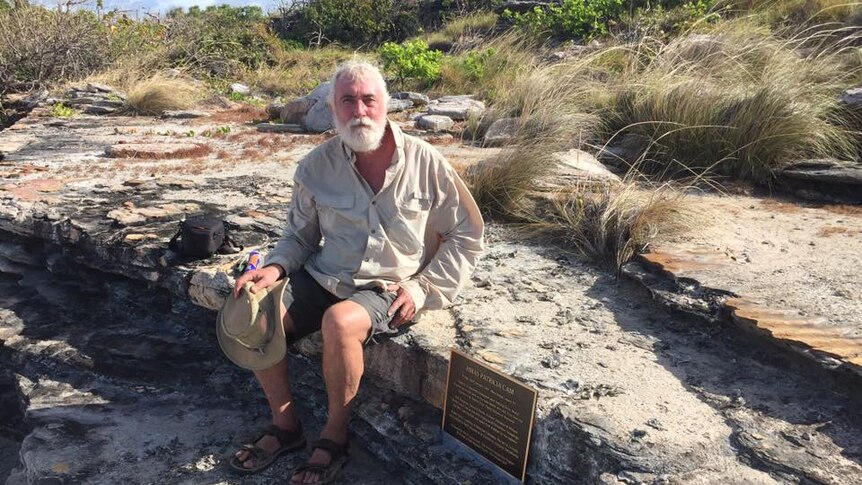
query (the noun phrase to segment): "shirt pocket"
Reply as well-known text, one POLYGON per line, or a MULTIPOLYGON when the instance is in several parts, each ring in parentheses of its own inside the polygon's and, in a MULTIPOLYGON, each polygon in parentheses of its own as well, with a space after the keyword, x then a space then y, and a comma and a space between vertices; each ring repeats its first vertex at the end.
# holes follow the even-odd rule
POLYGON ((346 230, 352 225, 356 224, 357 216, 354 212, 355 200, 355 195, 339 195, 324 194, 315 196, 316 201, 321 232, 325 235, 329 234, 330 236, 346 230))
POLYGON ((393 246, 405 255, 414 255, 420 252, 424 246, 424 235, 429 213, 433 201, 429 195, 421 192, 413 192, 398 200, 396 204, 398 213, 392 222, 389 236, 393 246))

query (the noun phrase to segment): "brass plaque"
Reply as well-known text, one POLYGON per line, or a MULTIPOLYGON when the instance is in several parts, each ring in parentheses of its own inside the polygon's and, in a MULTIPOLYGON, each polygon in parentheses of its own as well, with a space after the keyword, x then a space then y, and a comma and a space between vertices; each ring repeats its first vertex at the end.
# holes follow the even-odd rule
POLYGON ((453 348, 450 358, 443 415, 443 430, 515 478, 524 481, 537 400, 537 391, 453 348))

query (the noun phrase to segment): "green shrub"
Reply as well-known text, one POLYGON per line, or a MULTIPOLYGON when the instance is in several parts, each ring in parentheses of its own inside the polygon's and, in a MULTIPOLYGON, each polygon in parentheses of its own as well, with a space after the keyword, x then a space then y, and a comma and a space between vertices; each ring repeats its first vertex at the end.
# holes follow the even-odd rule
POLYGON ((619 16, 623 9, 623 0, 564 0, 558 5, 552 4, 545 8, 536 7, 531 11, 523 13, 513 13, 507 9, 504 13, 504 17, 513 20, 515 24, 531 36, 537 37, 548 33, 559 38, 578 38, 587 39, 607 34, 608 30, 607 21, 619 16))
POLYGON ((75 115, 75 110, 68 106, 62 103, 57 103, 52 106, 52 110, 51 112, 53 117, 63 118, 67 118, 71 117, 75 115))
POLYGON ((12 83, 20 81, 43 85, 54 82, 80 79, 109 65, 113 59, 110 54, 106 29, 95 14, 87 10, 59 11, 36 6, 26 6, 0 12, 0 91, 5 91, 12 83))
POLYGON ((243 68, 255 68, 276 62, 281 44, 267 29, 266 19, 260 7, 233 7, 226 5, 208 7, 203 10, 197 7, 191 7, 187 13, 178 8, 168 13, 167 22, 168 28, 164 35, 164 42, 171 46, 168 55, 172 65, 190 68, 211 76, 222 77, 233 75, 243 68))
POLYGON ((400 41, 415 34, 419 27, 418 12, 418 2, 408 2, 392 0, 310 0, 306 2, 298 2, 282 9, 281 17, 277 24, 277 32, 285 39, 298 41, 305 45, 321 45, 335 43, 357 46, 368 45, 377 45, 387 40, 400 41))
POLYGON ((422 84, 427 85, 438 79, 441 73, 442 52, 435 50, 429 50, 428 46, 423 40, 413 40, 400 45, 395 43, 386 42, 379 48, 378 53, 384 65, 384 69, 396 75, 402 88, 406 79, 412 79, 422 84))

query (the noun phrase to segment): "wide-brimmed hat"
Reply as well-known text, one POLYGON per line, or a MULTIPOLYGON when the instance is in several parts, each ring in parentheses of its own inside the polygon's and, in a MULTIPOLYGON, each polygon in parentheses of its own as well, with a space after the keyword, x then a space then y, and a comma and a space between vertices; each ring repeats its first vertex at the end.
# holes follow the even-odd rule
POLYGON ((276 284, 252 294, 250 290, 253 285, 250 281, 241 290, 239 296, 235 298, 232 294, 227 297, 217 317, 217 336, 219 344, 228 358, 237 365, 244 368, 254 370, 272 367, 283 359, 286 353, 286 343, 285 332, 281 318, 283 304, 282 299, 287 280, 283 280, 276 284))

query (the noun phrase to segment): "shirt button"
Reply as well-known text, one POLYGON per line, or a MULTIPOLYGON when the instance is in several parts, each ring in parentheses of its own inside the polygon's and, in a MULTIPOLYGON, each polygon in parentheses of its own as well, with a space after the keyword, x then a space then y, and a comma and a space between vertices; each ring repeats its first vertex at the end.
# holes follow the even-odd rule
POLYGON ((365 262, 369 262, 370 260, 370 258, 365 258, 364 260, 365 262))
POLYGON ((372 205, 376 205, 376 201, 372 201, 371 203, 372 205))
POLYGON ((371 234, 376 234, 376 230, 374 229, 372 229, 371 232, 371 234))

